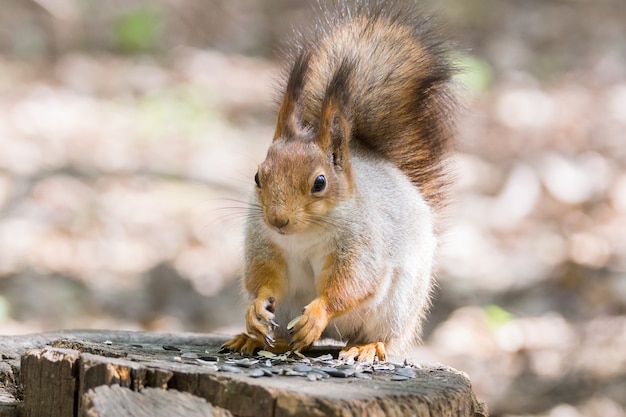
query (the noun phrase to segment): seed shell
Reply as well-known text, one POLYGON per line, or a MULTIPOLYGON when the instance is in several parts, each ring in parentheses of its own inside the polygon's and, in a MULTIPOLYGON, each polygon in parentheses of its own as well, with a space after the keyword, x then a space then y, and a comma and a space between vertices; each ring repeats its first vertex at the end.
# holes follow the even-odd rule
POLYGON ((220 371, 225 372, 240 373, 242 372, 241 368, 234 366, 226 364, 224 364, 219 367, 220 371))
POLYGON ((395 374, 398 375, 404 376, 410 378, 416 378, 417 374, 416 373, 413 369, 409 368, 396 368, 395 370, 395 374))
POLYGON ((294 366, 294 370, 298 372, 309 372, 314 369, 311 366, 303 364, 297 364, 294 366))
POLYGON ((265 358, 272 359, 277 358, 275 357, 279 356, 271 352, 263 350, 261 350, 256 354, 265 358))
POLYGON ((181 357, 184 359, 197 359, 199 358, 197 354, 193 352, 185 352, 181 354, 181 357))
POLYGON ((171 345, 164 345, 161 347, 165 350, 170 351, 182 351, 179 348, 171 345))
POLYGON ((291 320, 287 325, 287 330, 292 330, 298 322, 301 319, 302 315, 300 315, 291 320))
POLYGON ((249 376, 254 378, 258 378, 264 376, 266 376, 266 374, 263 369, 259 368, 254 369, 246 374, 249 376))

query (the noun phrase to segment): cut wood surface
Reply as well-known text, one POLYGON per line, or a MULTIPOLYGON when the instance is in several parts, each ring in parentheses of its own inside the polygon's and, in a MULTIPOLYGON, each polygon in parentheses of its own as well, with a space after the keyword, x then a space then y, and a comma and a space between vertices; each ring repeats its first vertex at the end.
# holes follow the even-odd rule
POLYGON ((307 358, 267 355, 247 358, 235 354, 220 352, 220 347, 227 338, 213 335, 107 331, 73 331, 0 338, 0 350, 3 360, 0 374, 0 417, 112 417, 149 415, 155 417, 184 415, 276 417, 285 416, 440 416, 477 417, 486 416, 486 410, 476 401, 467 375, 441 365, 380 364, 376 367, 363 367, 357 364, 340 364, 327 353, 336 354, 337 348, 319 349, 307 354, 307 358))
POLYGON ((166 390, 151 388, 146 388, 138 392, 116 385, 108 386, 104 385, 92 389, 81 398, 84 417, 128 416, 137 417, 173 416, 196 417, 233 417, 229 411, 214 407, 199 397, 173 390, 166 390))

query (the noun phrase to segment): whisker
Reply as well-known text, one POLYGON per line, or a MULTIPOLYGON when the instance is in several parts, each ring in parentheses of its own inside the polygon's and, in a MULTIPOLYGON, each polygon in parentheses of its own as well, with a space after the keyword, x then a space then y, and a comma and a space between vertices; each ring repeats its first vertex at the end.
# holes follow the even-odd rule
POLYGON ((232 204, 215 207, 210 210, 213 214, 208 216, 207 222, 201 228, 201 232, 206 232, 212 229, 219 228, 219 224, 225 221, 232 221, 238 226, 244 225, 250 217, 260 212, 260 207, 258 204, 250 203, 249 201, 241 200, 234 198, 221 198, 216 200, 231 203, 232 204), (237 203, 233 205, 232 203, 237 203))
POLYGON ((333 222, 327 219, 315 216, 308 215, 306 218, 306 221, 313 226, 326 231, 331 231, 336 230, 337 225, 333 222))

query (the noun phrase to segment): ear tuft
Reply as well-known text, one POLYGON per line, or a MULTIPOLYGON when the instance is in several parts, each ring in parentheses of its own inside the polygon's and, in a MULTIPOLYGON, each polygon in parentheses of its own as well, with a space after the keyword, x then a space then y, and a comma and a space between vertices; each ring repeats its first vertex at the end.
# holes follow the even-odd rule
POLYGON ((300 100, 304 87, 311 57, 310 51, 303 49, 296 59, 290 72, 283 100, 280 106, 276 130, 274 136, 274 140, 281 138, 292 138, 304 130, 301 113, 300 100))
POLYGON ((349 59, 344 59, 337 70, 334 74, 326 90, 325 97, 323 102, 317 138, 317 142, 320 147, 331 155, 335 165, 343 168, 348 159, 348 146, 352 131, 351 115, 349 111, 350 89, 350 77, 352 73, 353 63, 349 59))

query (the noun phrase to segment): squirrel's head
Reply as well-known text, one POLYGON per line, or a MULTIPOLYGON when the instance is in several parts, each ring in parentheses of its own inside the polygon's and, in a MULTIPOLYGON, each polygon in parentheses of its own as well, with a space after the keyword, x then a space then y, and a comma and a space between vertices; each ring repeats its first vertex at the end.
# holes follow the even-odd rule
POLYGON ((299 101, 303 88, 309 58, 302 54, 290 74, 284 99, 279 112, 276 132, 265 161, 261 164, 255 177, 257 197, 262 211, 264 222, 272 229, 282 234, 292 234, 315 228, 328 228, 326 214, 341 201, 351 196, 353 189, 353 182, 349 151, 349 142, 352 131, 344 83, 347 78, 347 71, 340 68, 329 84, 321 108, 319 121, 315 124, 302 120, 299 101))

